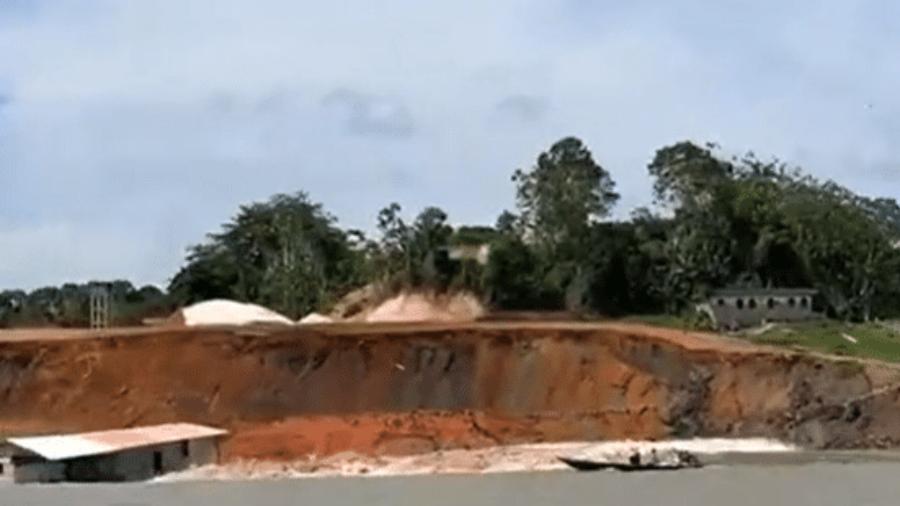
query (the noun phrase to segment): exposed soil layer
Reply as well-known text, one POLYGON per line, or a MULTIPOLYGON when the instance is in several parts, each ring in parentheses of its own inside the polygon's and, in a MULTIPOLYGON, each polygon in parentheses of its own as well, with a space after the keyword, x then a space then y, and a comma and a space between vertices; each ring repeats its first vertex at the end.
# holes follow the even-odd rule
POLYGON ((315 325, 292 328, 125 329, 98 333, 53 331, 0 333, 0 435, 91 430, 178 421, 213 424, 233 430, 224 452, 230 457, 290 459, 310 453, 328 454, 349 450, 373 454, 398 454, 509 443, 625 438, 658 439, 677 437, 773 437, 811 448, 900 447, 900 369, 887 365, 761 348, 720 337, 634 325, 545 322, 490 323, 445 325, 315 325))
POLYGON ((611 439, 643 439, 656 430, 642 425, 625 425, 589 414, 557 415, 541 414, 526 416, 506 416, 467 411, 457 412, 416 411, 397 413, 365 413, 354 415, 296 417, 271 423, 240 423, 233 427, 234 435, 222 446, 225 459, 251 459, 293 461, 309 455, 331 455, 346 452, 375 456, 392 455, 411 455, 451 449, 469 449, 550 441, 579 441, 586 437, 590 440, 611 439))

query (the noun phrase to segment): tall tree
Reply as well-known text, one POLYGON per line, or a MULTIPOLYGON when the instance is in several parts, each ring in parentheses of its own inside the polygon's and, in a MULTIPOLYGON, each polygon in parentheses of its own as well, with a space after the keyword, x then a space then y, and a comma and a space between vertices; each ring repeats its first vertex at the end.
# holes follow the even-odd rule
POLYGON ((505 209, 498 217, 496 221, 495 228, 498 233, 504 235, 518 235, 519 231, 519 217, 513 213, 505 209))
POLYGON ((436 207, 427 207, 419 213, 414 223, 412 230, 413 253, 416 263, 415 278, 417 282, 430 286, 441 288, 447 286, 451 273, 448 269, 449 265, 444 260, 446 256, 446 251, 453 233, 453 228, 447 224, 448 216, 444 211, 436 207))
POLYGON ((607 171, 594 160, 591 153, 581 140, 574 137, 567 137, 553 144, 549 150, 540 154, 534 166, 529 170, 516 170, 512 178, 517 187, 517 203, 528 239, 536 244, 548 257, 556 259, 577 258, 581 248, 588 237, 591 223, 607 216, 620 197, 615 191, 615 184, 607 171))
POLYGON ((191 247, 186 264, 173 279, 169 289, 181 304, 212 297, 225 297, 267 305, 292 317, 305 314, 361 282, 363 254, 352 246, 347 233, 337 228, 335 218, 326 212, 320 204, 312 202, 304 192, 291 195, 277 195, 265 202, 242 206, 236 216, 222 227, 222 232, 209 235, 209 242, 191 247))
POLYGON ((446 286, 449 280, 448 266, 443 260, 454 229, 447 223, 448 215, 438 207, 427 207, 418 214, 410 225, 402 217, 402 208, 398 203, 392 203, 378 213, 378 227, 381 237, 379 248, 375 258, 377 276, 380 280, 407 287, 427 286, 431 288, 441 288, 446 286))
POLYGON ((488 300, 496 307, 507 310, 544 309, 557 309, 562 306, 559 298, 545 293, 543 275, 540 266, 531 249, 519 238, 513 235, 504 235, 492 244, 492 250, 485 271, 484 287, 488 300))
POLYGON ((660 149, 649 167, 657 202, 672 209, 674 217, 661 252, 663 260, 655 264, 660 271, 658 289, 673 306, 684 306, 711 288, 734 284, 765 286, 813 286, 819 290, 832 314, 847 318, 869 319, 875 308, 885 308, 884 300, 900 300, 897 240, 900 235, 900 206, 890 199, 867 199, 833 182, 821 182, 797 170, 790 170, 777 160, 761 161, 751 153, 739 159, 724 162, 712 154, 712 144, 705 148, 686 142, 660 149))
POLYGON ((851 319, 870 319, 878 302, 877 297, 895 297, 900 290, 898 275, 900 271, 900 256, 889 233, 882 222, 875 221, 856 199, 847 199, 847 190, 833 183, 820 183, 808 177, 793 186, 787 205, 787 221, 805 268, 811 275, 814 285, 822 293, 835 316, 851 319))
POLYGON ((715 157, 712 151, 717 146, 709 143, 704 148, 687 140, 658 150, 648 168, 650 175, 654 180, 654 194, 657 204, 669 207, 690 209, 697 208, 711 209, 714 203, 725 197, 724 190, 734 173, 734 166, 715 157))
POLYGON ((404 278, 402 282, 410 282, 410 278, 413 267, 413 256, 410 227, 406 224, 401 215, 402 208, 398 203, 394 202, 379 211, 377 218, 377 225, 381 238, 375 259, 377 276, 383 280, 389 280, 398 275, 404 278))

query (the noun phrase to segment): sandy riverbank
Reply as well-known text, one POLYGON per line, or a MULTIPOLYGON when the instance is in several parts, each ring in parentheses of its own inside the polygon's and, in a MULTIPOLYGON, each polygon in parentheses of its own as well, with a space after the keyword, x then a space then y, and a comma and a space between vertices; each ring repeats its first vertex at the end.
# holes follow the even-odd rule
POLYGON ((766 454, 795 452, 796 448, 777 441, 766 439, 694 439, 677 441, 649 442, 622 441, 599 443, 574 442, 514 445, 468 450, 449 450, 409 456, 367 456, 347 452, 323 458, 311 457, 305 460, 282 462, 243 460, 217 466, 208 466, 162 477, 159 481, 260 480, 337 477, 342 476, 404 476, 442 474, 484 474, 564 470, 568 467, 558 460, 559 456, 580 454, 586 452, 593 454, 611 454, 637 448, 648 450, 677 448, 705 456, 727 454, 766 454))

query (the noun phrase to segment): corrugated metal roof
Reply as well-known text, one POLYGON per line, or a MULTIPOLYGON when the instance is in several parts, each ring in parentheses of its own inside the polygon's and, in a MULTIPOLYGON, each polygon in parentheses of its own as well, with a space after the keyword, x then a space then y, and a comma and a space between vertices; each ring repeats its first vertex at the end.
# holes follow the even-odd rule
POLYGON ((227 431, 211 427, 185 423, 175 423, 162 425, 64 435, 54 435, 33 437, 11 438, 7 440, 12 445, 29 451, 49 460, 60 460, 113 453, 119 451, 187 440, 223 436, 227 431))

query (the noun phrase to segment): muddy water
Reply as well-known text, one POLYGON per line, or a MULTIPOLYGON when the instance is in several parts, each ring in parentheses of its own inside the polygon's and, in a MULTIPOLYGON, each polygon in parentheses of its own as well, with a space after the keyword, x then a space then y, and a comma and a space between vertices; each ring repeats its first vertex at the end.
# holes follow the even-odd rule
POLYGON ((610 472, 594 473, 561 472, 472 476, 436 476, 393 478, 345 478, 264 482, 188 483, 108 486, 0 486, 0 505, 83 506, 138 506, 215 504, 219 506, 306 504, 329 504, 379 506, 418 505, 507 505, 535 506, 547 504, 590 505, 598 504, 747 506, 788 504, 795 506, 896 505, 900 499, 900 461, 851 457, 834 459, 805 458, 792 462, 717 465, 694 471, 626 474, 610 472))

